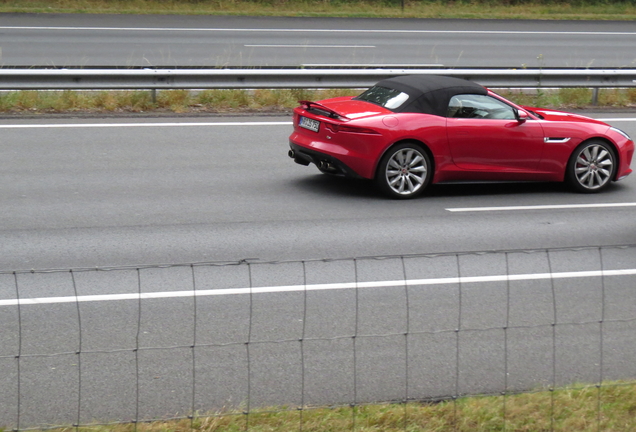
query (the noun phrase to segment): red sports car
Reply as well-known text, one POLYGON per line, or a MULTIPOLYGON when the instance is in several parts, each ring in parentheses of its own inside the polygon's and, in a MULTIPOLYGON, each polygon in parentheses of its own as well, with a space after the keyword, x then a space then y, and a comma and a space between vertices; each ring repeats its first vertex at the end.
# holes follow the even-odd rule
POLYGON ((630 165, 634 151, 634 143, 626 133, 603 122, 579 115, 552 110, 519 106, 475 83, 457 78, 425 75, 413 75, 385 79, 356 97, 339 97, 318 102, 302 101, 293 113, 294 131, 291 136, 289 156, 302 166, 313 162, 323 173, 374 179, 382 190, 394 198, 412 198, 421 194, 430 183, 469 181, 567 181, 579 192, 597 192, 631 173, 630 165))

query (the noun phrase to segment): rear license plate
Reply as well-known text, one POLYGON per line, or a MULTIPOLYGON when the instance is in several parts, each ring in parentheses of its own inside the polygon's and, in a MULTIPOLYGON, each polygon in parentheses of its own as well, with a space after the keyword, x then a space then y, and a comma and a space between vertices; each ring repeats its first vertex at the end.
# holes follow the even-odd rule
POLYGON ((309 118, 303 117, 301 115, 299 122, 299 126, 305 128, 314 132, 319 132, 320 122, 309 118))

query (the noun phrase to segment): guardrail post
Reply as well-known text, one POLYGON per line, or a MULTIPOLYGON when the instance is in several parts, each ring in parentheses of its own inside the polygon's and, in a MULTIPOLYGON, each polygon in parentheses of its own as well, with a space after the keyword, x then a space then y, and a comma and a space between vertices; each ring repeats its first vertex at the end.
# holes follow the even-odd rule
POLYGON ((598 104, 598 99, 599 89, 598 87, 594 87, 593 89, 592 98, 592 104, 593 106, 597 106, 598 104))
POLYGON ((151 89, 151 95, 152 103, 155 104, 157 103, 157 90, 155 89, 151 89))

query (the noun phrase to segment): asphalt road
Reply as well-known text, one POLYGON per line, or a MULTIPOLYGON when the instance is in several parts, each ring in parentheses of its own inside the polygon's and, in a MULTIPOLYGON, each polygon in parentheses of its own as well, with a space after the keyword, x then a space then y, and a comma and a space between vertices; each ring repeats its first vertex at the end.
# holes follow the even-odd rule
POLYGON ((584 21, 453 20, 295 18, 257 17, 91 15, 25 14, 1 14, 0 19, 0 64, 7 66, 192 66, 275 66, 367 64, 382 65, 437 65, 447 67, 636 67, 636 33, 632 22, 584 21))
MULTIPOLYGON (((636 249, 584 249, 549 253, 476 254, 422 258, 270 264, 258 264, 267 260, 301 260, 363 256, 624 244, 635 243, 636 177, 629 177, 601 194, 581 196, 558 184, 438 185, 420 199, 402 202, 385 199, 367 182, 326 177, 311 167, 296 166, 286 155, 290 119, 271 117, 157 119, 1 119, 0 198, 0 270, 10 271, 0 275, 0 423, 10 428, 61 424, 156 418, 234 406, 350 403, 495 392, 636 376, 634 280, 636 249), (15 270, 143 265, 248 259, 251 265, 126 269, 98 272, 10 273, 15 270), (627 271, 600 279, 599 270, 627 271), (556 281, 536 278, 547 273, 564 275, 556 281), (520 276, 508 284, 500 277, 508 273, 520 276), (585 205, 569 209, 534 206, 585 205), (487 211, 483 207, 523 207, 487 211), (17 297, 32 304, 17 305, 17 297)), ((636 118, 633 114, 591 113, 627 131, 636 136, 636 118)))
MULTIPOLYGON (((156 418, 237 406, 356 403, 503 391, 636 376, 634 277, 635 249, 584 249, 545 253, 477 254, 398 259, 259 264, 271 260, 302 260, 404 254, 584 246, 636 243, 634 224, 636 177, 629 177, 600 195, 578 195, 557 184, 438 185, 420 199, 401 203, 385 199, 367 182, 328 178, 311 167, 300 167, 286 157, 289 118, 264 117, 145 119, 0 119, 0 328, 0 425, 9 428, 156 418), (252 265, 135 268, 104 271, 10 273, 16 271, 244 260, 252 265), (557 280, 535 279, 547 273, 563 275, 557 280), (518 278, 507 283, 500 278, 508 272, 518 278), (600 269, 619 272, 599 279, 600 269), (533 206, 584 205, 572 209, 533 206)), ((0 15, 0 64, 8 66, 251 66, 319 64, 431 64, 447 66, 563 66, 634 67, 633 23, 403 20, 59 15, 0 15)), ((636 115, 592 113, 629 132, 636 136, 636 115)))
MULTIPOLYGON (((0 386, 0 424, 8 428, 154 419, 235 408, 257 412, 261 407, 346 404, 408 399, 415 400, 473 394, 525 391, 574 383, 596 383, 604 380, 633 379, 636 375, 636 304, 634 291, 636 248, 603 250, 604 270, 632 270, 630 275, 597 277, 582 273, 601 269, 598 249, 544 253, 493 254, 399 259, 323 262, 241 266, 182 267, 75 273, 73 282, 69 273, 19 274, 16 282, 23 299, 35 298, 46 287, 46 296, 34 304, 0 305, 0 386), (548 280, 532 278, 550 271, 557 276, 569 271, 579 275, 548 280), (481 276, 481 282, 454 282, 460 268, 462 276, 481 276), (496 281, 492 275, 505 275, 507 270, 519 279, 496 281), (316 290, 316 284, 339 284, 339 288, 316 290), (139 292, 156 298, 122 299, 139 292), (106 298, 87 300, 86 295, 112 293, 106 298), (174 290, 193 290, 195 276, 197 296, 174 290), (414 283, 404 288, 404 275, 414 283), (398 280, 394 286, 376 281, 398 280), (246 291, 251 279, 255 293, 246 291), (75 292, 84 300, 75 304, 75 292), (62 304, 58 297, 72 300, 62 304)), ((14 275, 0 275, 1 298, 15 298, 14 275)))
MULTIPOLYGON (((291 127, 289 117, 228 118, 154 119, 0 120, 3 156, 0 160, 0 221, 2 240, 0 247, 0 270, 109 266, 251 259, 270 260, 340 258, 357 256, 600 245, 635 243, 634 207, 453 212, 448 209, 470 207, 523 206, 636 202, 636 176, 614 184, 606 193, 590 195, 574 194, 562 184, 437 185, 422 199, 402 202, 387 200, 367 181, 344 180, 321 175, 315 168, 296 165, 286 155, 291 127)), ((632 114, 596 114, 592 116, 627 120, 612 123, 636 136, 636 123, 632 114)))

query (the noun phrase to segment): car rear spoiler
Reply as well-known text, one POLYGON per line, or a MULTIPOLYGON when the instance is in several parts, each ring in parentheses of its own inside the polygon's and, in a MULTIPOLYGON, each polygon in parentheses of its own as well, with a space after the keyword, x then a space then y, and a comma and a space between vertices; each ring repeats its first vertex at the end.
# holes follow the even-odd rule
POLYGON ((341 118, 345 119, 350 120, 350 118, 343 114, 339 113, 336 111, 319 103, 305 100, 300 100, 299 103, 303 109, 308 110, 313 107, 315 107, 320 110, 327 112, 330 118, 341 118))

